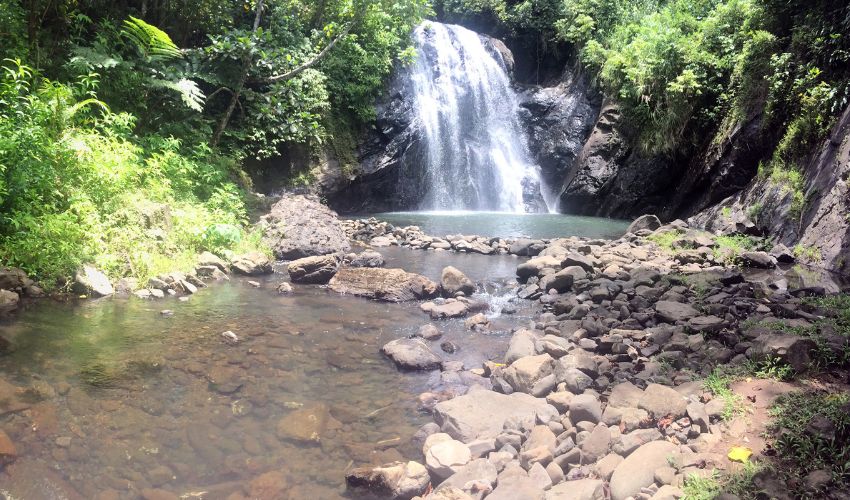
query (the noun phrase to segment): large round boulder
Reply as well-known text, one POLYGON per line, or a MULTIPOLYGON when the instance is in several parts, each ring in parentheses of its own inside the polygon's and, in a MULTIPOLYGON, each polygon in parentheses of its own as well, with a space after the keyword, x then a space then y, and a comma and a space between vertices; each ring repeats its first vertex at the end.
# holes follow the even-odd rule
POLYGON ((315 196, 297 195, 286 195, 273 205, 269 214, 263 216, 260 225, 263 229, 266 241, 271 247, 276 257, 282 260, 290 260, 313 256, 341 253, 347 253, 350 249, 350 244, 336 213, 323 204, 315 196))

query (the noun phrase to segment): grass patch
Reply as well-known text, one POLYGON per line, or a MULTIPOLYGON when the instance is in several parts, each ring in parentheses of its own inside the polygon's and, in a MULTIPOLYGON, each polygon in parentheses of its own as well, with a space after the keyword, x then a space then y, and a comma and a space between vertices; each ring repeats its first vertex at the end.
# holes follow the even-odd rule
POLYGON ((647 240, 648 240, 654 243, 664 250, 672 251, 674 247, 675 242, 681 238, 683 234, 683 232, 679 230, 670 230, 672 231, 656 232, 647 236, 647 240))
POLYGON ((735 262, 740 256, 744 252, 756 249, 759 243, 754 238, 744 235, 723 235, 715 237, 715 245, 713 249, 713 254, 716 261, 730 264, 735 262))
POLYGON ((789 484, 802 484, 800 479, 810 472, 816 470, 825 470, 831 473, 834 486, 845 487, 850 485, 850 395, 844 392, 807 391, 791 393, 781 396, 770 410, 770 414, 774 419, 767 432, 774 438, 774 447, 777 453, 776 461, 781 473, 786 476, 789 484))
POLYGON ((755 496, 753 481, 754 476, 766 468, 764 464, 756 462, 746 462, 740 470, 730 474, 722 474, 716 471, 710 477, 703 477, 696 474, 691 474, 685 478, 683 489, 685 500, 712 500, 724 493, 735 495, 742 498, 751 498, 755 496))
POLYGON ((705 389, 712 393, 716 398, 720 398, 724 403, 724 409, 721 417, 724 420, 729 420, 745 412, 744 400, 741 396, 736 394, 731 390, 730 385, 741 377, 741 373, 721 367, 716 367, 703 382, 705 389))

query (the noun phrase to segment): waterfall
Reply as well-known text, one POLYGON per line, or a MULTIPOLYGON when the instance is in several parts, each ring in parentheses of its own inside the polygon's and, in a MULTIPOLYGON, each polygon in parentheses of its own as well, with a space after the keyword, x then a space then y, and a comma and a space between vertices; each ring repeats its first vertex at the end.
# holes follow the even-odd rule
POLYGON ((423 154, 421 168, 425 169, 425 195, 420 208, 428 210, 481 210, 524 212, 527 206, 540 199, 540 182, 537 168, 532 162, 518 115, 518 99, 510 83, 504 60, 498 51, 487 48, 480 35, 459 26, 430 22, 417 27, 414 34, 419 55, 410 72, 415 99, 415 114, 419 123, 423 154))

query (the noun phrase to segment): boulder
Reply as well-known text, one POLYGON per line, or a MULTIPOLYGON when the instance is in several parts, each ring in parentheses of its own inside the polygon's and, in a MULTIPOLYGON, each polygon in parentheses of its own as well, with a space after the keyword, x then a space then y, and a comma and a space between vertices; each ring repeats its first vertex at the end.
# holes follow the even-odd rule
POLYGON ((553 487, 545 493, 545 500, 602 500, 606 499, 604 483, 603 480, 587 478, 564 482, 553 487))
POLYGON ((469 492, 471 496, 480 497, 477 493, 482 490, 489 491, 495 485, 497 478, 497 470, 495 465, 486 459, 482 458, 477 458, 464 465, 455 469, 455 473, 440 485, 437 490, 443 490, 447 488, 455 488, 469 492))
POLYGON ((243 275, 254 276, 273 273, 271 260, 265 254, 258 252, 250 252, 234 258, 231 264, 231 268, 236 272, 243 275))
POLYGON ((545 268, 561 268, 561 259, 553 256, 539 256, 528 260, 517 267, 516 273, 520 281, 523 282, 527 281, 530 277, 538 275, 545 268))
POLYGON ((475 285, 464 273, 452 266, 447 266, 442 270, 441 277, 441 287, 445 296, 453 297, 461 293, 466 296, 472 295, 475 290, 475 285))
POLYGON ((547 354, 524 357, 517 360, 504 370, 504 379, 511 385, 515 391, 529 393, 537 382, 544 377, 552 373, 553 367, 553 358, 547 354))
POLYGON ((657 216, 647 214, 639 217, 632 222, 625 233, 637 233, 638 231, 645 230, 654 231, 660 228, 663 225, 657 216))
POLYGON ((643 445, 631 454, 616 467, 610 481, 610 491, 612 500, 625 500, 640 493, 641 489, 654 483, 654 474, 656 469, 668 465, 668 458, 676 453, 678 446, 666 441, 654 441, 643 445))
POLYGON ((350 245, 336 213, 324 205, 314 196, 288 194, 284 196, 272 206, 270 213, 262 217, 260 225, 267 241, 277 258, 283 260, 290 260, 313 256, 349 252, 350 245))
POLYGON ((813 340, 796 335, 779 333, 765 333, 758 336, 753 343, 751 356, 755 358, 777 358, 792 366, 797 372, 805 372, 812 364, 812 354, 817 345, 813 340))
POLYGON ((464 302, 452 299, 448 301, 438 304, 431 302, 429 302, 422 304, 421 309, 433 319, 440 319, 460 317, 466 316, 469 311, 469 306, 464 302))
POLYGON ((647 411, 653 418, 658 419, 662 418, 666 416, 670 416, 676 419, 685 415, 687 408, 687 399, 674 389, 663 385, 653 383, 648 385, 638 403, 638 407, 647 411))
POLYGON ((536 342, 537 338, 534 333, 527 329, 520 329, 512 335, 505 357, 505 363, 510 364, 523 357, 535 355, 536 351, 536 342))
POLYGON ((450 439, 438 442, 427 448, 424 454, 427 468, 437 479, 444 480, 456 472, 456 470, 470 462, 471 458, 471 452, 468 446, 461 442, 454 439, 450 439))
POLYGON ((545 492, 535 480, 526 476, 510 476, 503 479, 499 478, 498 485, 491 494, 486 497, 489 500, 543 500, 545 492))
POLYGON ((372 268, 383 267, 385 263, 383 256, 379 253, 371 250, 367 250, 355 255, 349 262, 349 267, 363 267, 372 268))
POLYGON ((228 266, 226 262, 222 259, 216 255, 208 251, 204 251, 198 256, 197 261, 197 265, 203 267, 211 266, 216 268, 223 272, 228 272, 228 266))
POLYGON ((537 420, 548 421, 558 416, 558 411, 543 399, 539 399, 524 393, 515 393, 507 395, 488 390, 476 390, 450 400, 438 403, 434 410, 434 419, 444 432, 464 442, 468 442, 478 439, 488 439, 497 437, 502 432, 505 422, 510 419, 531 428, 537 420))
POLYGON ((75 293, 88 294, 94 297, 102 297, 114 294, 114 289, 108 278, 105 274, 94 267, 89 265, 84 265, 82 269, 76 272, 72 288, 75 293))
POLYGON ((597 423, 601 420, 602 414, 601 404, 596 396, 589 394, 581 394, 571 398, 569 406, 569 413, 570 421, 574 424, 584 421, 593 423, 597 423))
POLYGON ((411 370, 432 370, 440 368, 442 361, 438 355, 432 351, 424 341, 419 338, 405 338, 391 341, 381 348, 382 353, 391 359, 399 368, 411 370))
POLYGON ((330 281, 330 287, 333 291, 344 294, 349 294, 387 302, 399 302, 432 298, 436 296, 438 288, 436 284, 423 276, 398 269, 368 268, 344 268, 340 269, 330 281))
POLYGON ((0 289, 0 313, 3 313, 11 311, 17 308, 20 300, 18 293, 4 289, 0 289))
POLYGON ((336 257, 332 255, 322 255, 318 256, 307 257, 295 260, 289 263, 287 268, 292 282, 302 284, 327 284, 336 273, 338 268, 338 261, 336 257))
POLYGON ((746 267, 768 269, 776 268, 775 260, 768 253, 761 251, 750 251, 748 252, 743 252, 740 257, 742 264, 746 267))
POLYGON ((396 500, 408 500, 424 493, 430 483, 430 477, 426 468, 418 462, 409 461, 405 462, 395 462, 377 467, 363 467, 354 469, 346 474, 346 483, 348 488, 357 491, 364 491, 369 494, 382 498, 396 500))
POLYGON ((698 311, 688 304, 677 302, 663 300, 656 302, 655 307, 656 313, 661 320, 671 323, 679 321, 686 321, 699 315, 698 311))

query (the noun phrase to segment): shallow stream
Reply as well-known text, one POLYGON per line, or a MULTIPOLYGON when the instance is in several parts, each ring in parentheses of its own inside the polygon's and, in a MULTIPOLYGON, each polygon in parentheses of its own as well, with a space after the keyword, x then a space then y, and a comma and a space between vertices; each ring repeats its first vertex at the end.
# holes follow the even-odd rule
MULTIPOLYGON (((242 279, 212 285, 186 300, 168 299, 157 301, 113 298, 62 303, 46 300, 32 304, 2 327, 2 336, 11 340, 13 352, 0 356, 0 423, 18 448, 19 458, 0 474, 0 489, 15 499, 92 498, 105 491, 119 492, 119 498, 135 498, 140 489, 158 487, 178 494, 207 492, 202 498, 225 498, 268 470, 282 470, 290 498, 331 499, 345 497, 344 472, 351 466, 420 457, 409 439, 428 418, 418 407, 417 396, 424 391, 440 389, 441 373, 401 373, 378 351, 385 342, 412 334, 429 321, 416 304, 385 304, 337 294, 319 286, 296 286, 292 295, 277 295, 274 287, 284 276, 277 274, 261 281, 259 289, 242 279), (328 418, 316 441, 296 441, 280 435, 279 422, 296 429, 302 424, 296 416, 301 408, 315 408, 328 418), (229 329, 241 339, 236 345, 228 345, 220 334, 229 329)), ((438 280, 441 268, 452 263, 480 284, 481 298, 503 305, 510 293, 506 286, 518 265, 515 257, 426 252, 395 248, 382 249, 389 267, 400 267, 438 280)), ((469 368, 504 352, 510 329, 530 320, 533 305, 518 301, 517 315, 494 315, 492 332, 476 334, 465 329, 461 319, 438 323, 445 336, 433 346, 446 360, 463 360, 469 368), (460 347, 455 354, 441 353, 438 344, 446 339, 460 347)))

